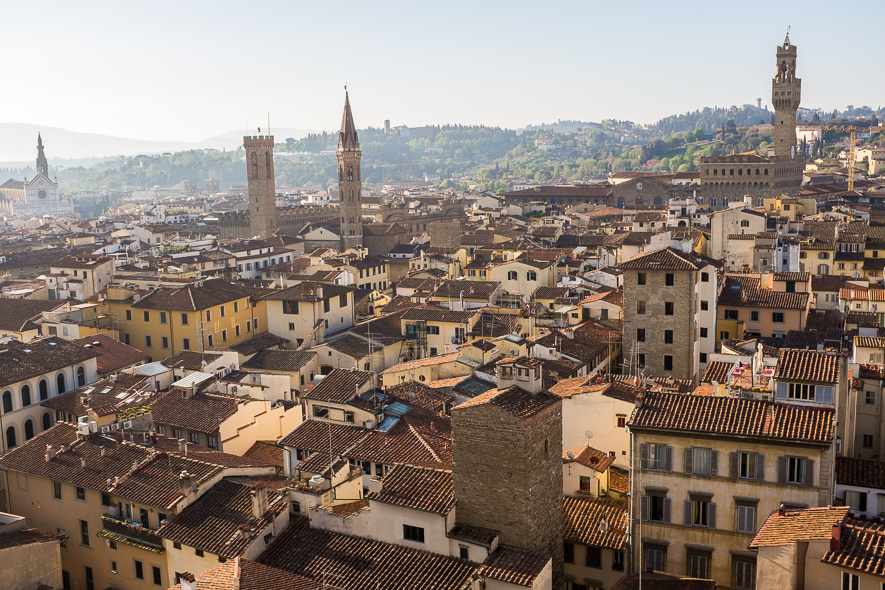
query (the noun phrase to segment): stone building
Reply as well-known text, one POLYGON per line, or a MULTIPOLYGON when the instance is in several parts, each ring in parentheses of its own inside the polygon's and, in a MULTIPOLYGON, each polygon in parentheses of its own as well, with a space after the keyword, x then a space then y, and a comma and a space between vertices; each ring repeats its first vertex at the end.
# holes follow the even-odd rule
POLYGON ((353 118, 347 92, 337 151, 339 188, 339 198, 341 246, 342 251, 361 246, 363 240, 361 185, 361 172, 360 168, 361 154, 358 137, 353 118))
POLYGON ((669 247, 639 255, 622 264, 624 275, 624 323, 623 336, 624 372, 634 374, 644 372, 647 377, 668 377, 699 381, 710 355, 715 351, 715 327, 718 269, 721 263, 693 252, 681 252, 669 247))
POLYGON ((261 239, 271 236, 277 226, 275 181, 273 163, 273 153, 274 143, 273 136, 246 136, 244 140, 244 147, 246 151, 248 182, 250 237, 261 239))
POLYGON ((787 35, 783 45, 777 48, 776 76, 772 81, 772 100, 775 110, 774 155, 765 157, 753 153, 701 158, 700 169, 703 194, 711 209, 727 208, 729 203, 749 195, 755 200, 774 195, 784 194, 793 195, 797 194, 802 182, 803 158, 796 153, 796 115, 801 95, 801 80, 796 77, 796 67, 797 47, 791 44, 787 35))
POLYGON ((36 162, 37 174, 29 180, 19 181, 11 179, 0 185, 0 210, 6 213, 25 216, 30 215, 70 215, 74 213, 74 207, 71 199, 61 196, 57 180, 49 177, 49 167, 44 151, 42 139, 38 133, 37 156, 36 162))
POLYGON ((498 386, 452 409, 454 490, 460 524, 498 530, 500 543, 551 555, 553 564, 553 588, 562 588, 564 567, 563 524, 562 472, 562 404, 558 397, 542 389, 542 369, 540 360, 523 357, 499 361, 497 368, 498 386))

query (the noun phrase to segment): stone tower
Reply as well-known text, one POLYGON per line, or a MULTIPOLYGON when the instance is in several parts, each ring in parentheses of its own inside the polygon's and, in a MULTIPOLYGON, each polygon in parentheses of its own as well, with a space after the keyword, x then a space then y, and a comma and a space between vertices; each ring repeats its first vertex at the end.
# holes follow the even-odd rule
POLYGON ((44 153, 44 148, 40 134, 38 132, 38 142, 37 146, 38 152, 36 163, 37 172, 42 174, 48 178, 48 163, 44 153))
POLYGON ((344 111, 337 150, 339 185, 339 201, 341 240, 341 248, 344 250, 362 245, 363 241, 361 187, 361 175, 360 168, 361 152, 349 101, 349 97, 346 92, 344 111))
POLYGON ((772 82, 772 103, 775 109, 775 156, 782 157, 788 157, 795 156, 796 136, 796 114, 800 103, 801 89, 801 80, 796 77, 796 64, 797 50, 796 45, 791 45, 788 34, 783 45, 777 47, 777 63, 776 76, 772 82))
POLYGON ((453 482, 459 523, 498 530, 500 544, 543 553, 552 557, 554 589, 562 589, 563 571, 562 423, 562 406, 560 398, 542 389, 542 369, 538 360, 522 357, 508 362, 500 361, 496 368, 499 386, 452 409, 453 463, 453 482))
POLYGON ((278 226, 277 219, 275 184, 273 161, 273 153, 274 143, 273 136, 245 136, 244 141, 244 147, 246 151, 246 157, 248 184, 250 237, 262 239, 271 236, 278 226))

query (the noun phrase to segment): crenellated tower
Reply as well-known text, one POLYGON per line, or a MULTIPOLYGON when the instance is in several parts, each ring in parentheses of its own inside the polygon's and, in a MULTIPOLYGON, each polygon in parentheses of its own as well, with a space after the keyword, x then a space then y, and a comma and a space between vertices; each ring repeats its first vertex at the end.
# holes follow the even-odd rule
POLYGON ((775 156, 788 158, 795 157, 797 111, 800 105, 801 91, 801 80, 796 77, 796 69, 797 47, 791 44, 787 34, 783 46, 777 46, 777 56, 776 75, 772 82, 772 103, 775 109, 775 131, 774 135, 775 145, 775 156))
POLYGON ((360 169, 361 153, 357 132, 354 123, 348 96, 346 91, 344 110, 337 151, 339 186, 339 199, 341 242, 342 250, 363 245, 361 186, 361 173, 360 169))
POLYGON ((246 151, 246 159, 248 183, 250 237, 263 239, 271 236, 278 226, 277 219, 275 184, 273 158, 274 138, 269 136, 244 136, 244 147, 246 151))

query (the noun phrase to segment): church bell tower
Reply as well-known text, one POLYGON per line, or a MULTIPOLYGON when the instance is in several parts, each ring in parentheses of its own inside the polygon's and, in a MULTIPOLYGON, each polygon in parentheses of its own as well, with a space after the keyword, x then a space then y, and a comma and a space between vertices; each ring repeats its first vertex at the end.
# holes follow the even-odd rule
POLYGON ((44 153, 44 148, 41 136, 38 132, 38 142, 37 147, 38 153, 36 163, 37 172, 42 174, 48 178, 48 174, 49 170, 48 163, 44 153))
POLYGON ((250 238, 264 239, 272 235, 278 225, 277 220, 275 183, 273 160, 274 137, 269 135, 265 136, 244 136, 244 146, 246 153, 246 159, 248 183, 250 238))
POLYGON ((361 246, 363 242, 360 158, 361 152, 349 101, 349 97, 346 91, 344 110, 337 151, 339 186, 339 202, 341 241, 341 250, 361 246))

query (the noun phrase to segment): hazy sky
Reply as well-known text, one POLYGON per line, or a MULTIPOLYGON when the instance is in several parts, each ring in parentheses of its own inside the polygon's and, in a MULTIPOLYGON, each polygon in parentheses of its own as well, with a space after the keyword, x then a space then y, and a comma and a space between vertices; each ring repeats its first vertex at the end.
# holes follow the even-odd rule
POLYGON ((238 128, 264 126, 268 110, 274 127, 335 129, 340 123, 344 83, 349 87, 357 126, 381 126, 384 119, 411 126, 442 123, 485 124, 516 127, 559 119, 598 120, 609 117, 644 122, 706 106, 769 102, 775 46, 783 41, 787 24, 792 26, 791 40, 799 47, 798 75, 803 79, 803 106, 830 109, 850 104, 877 107, 885 92, 880 61, 849 50, 878 40, 871 22, 882 17, 881 0, 852 1, 850 13, 871 23, 870 33, 841 26, 847 16, 838 3, 810 1, 721 2, 716 0, 626 1, 404 1, 234 1, 151 0, 147 2, 3 0, 0 17, 5 23, 0 40, 0 121, 37 124, 126 137, 195 141, 238 128))

